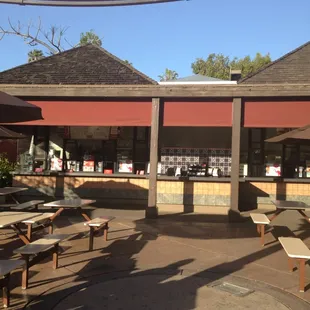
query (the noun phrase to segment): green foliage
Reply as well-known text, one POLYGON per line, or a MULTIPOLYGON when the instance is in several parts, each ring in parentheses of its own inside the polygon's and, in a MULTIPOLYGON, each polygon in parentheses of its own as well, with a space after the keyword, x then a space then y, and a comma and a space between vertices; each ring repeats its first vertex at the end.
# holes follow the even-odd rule
POLYGON ((15 170, 15 165, 13 164, 7 159, 6 154, 2 153, 2 155, 0 152, 0 187, 10 186, 12 182, 12 177, 11 173, 15 170))
POLYGON ((132 62, 128 61, 129 60, 124 60, 124 64, 125 63, 128 65, 132 66, 133 65, 132 62))
POLYGON ((206 59, 201 58, 197 58, 195 62, 193 62, 191 66, 194 73, 225 80, 230 80, 230 70, 241 70, 242 76, 243 77, 255 72, 271 62, 271 58, 269 54, 262 55, 258 52, 253 59, 249 56, 242 58, 238 58, 236 57, 231 60, 228 56, 224 56, 223 54, 216 54, 214 53, 209 55, 206 59))
POLYGON ((169 68, 166 68, 164 73, 163 74, 158 76, 159 77, 161 82, 163 81, 167 81, 176 80, 178 77, 178 73, 176 71, 168 69, 169 68))
POLYGON ((35 49, 28 52, 28 62, 31 62, 39 60, 44 58, 45 57, 42 50, 35 49))
POLYGON ((101 45, 102 47, 102 41, 99 37, 99 36, 95 34, 94 30, 91 30, 85 33, 81 33, 80 36, 80 44, 78 44, 82 46, 88 44, 92 44, 100 47, 101 45))

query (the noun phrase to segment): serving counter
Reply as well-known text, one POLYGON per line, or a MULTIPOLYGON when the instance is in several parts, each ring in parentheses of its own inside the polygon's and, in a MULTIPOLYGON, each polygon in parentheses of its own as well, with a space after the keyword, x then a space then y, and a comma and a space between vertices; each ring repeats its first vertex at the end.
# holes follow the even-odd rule
MULTIPOLYGON (((35 173, 15 173, 13 177, 13 186, 26 187, 30 189, 19 194, 24 200, 37 198, 48 201, 63 198, 76 198, 95 199, 100 202, 135 204, 147 204, 149 180, 147 175, 121 174, 105 174, 85 172, 65 173, 54 173, 46 172, 41 174, 35 173)), ((229 177, 185 177, 159 176, 157 186, 157 204, 186 205, 209 206, 229 206, 231 189, 229 177)), ((294 200, 302 201, 310 204, 310 179, 287 179, 268 177, 262 178, 240 178, 240 210, 257 208, 260 205, 271 204, 271 200, 279 199, 294 200)))

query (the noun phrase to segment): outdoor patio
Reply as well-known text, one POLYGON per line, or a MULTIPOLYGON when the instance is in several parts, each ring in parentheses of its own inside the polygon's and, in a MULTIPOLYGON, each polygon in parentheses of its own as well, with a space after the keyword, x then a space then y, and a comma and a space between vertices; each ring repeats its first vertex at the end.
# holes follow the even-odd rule
MULTIPOLYGON (((272 233, 267 233, 265 238, 266 246, 261 248, 255 225, 248 219, 245 223, 227 223, 227 215, 169 214, 162 215, 160 220, 144 220, 144 211, 129 210, 96 209, 91 216, 112 215, 117 217, 111 224, 108 243, 100 235, 94 239, 94 251, 88 253, 88 238, 83 234, 89 230, 84 225, 80 217, 67 213, 57 218, 55 233, 70 234, 70 240, 61 243, 62 249, 57 270, 52 270, 50 258, 30 269, 29 289, 23 291, 20 286, 21 270, 12 273, 11 309, 97 309, 192 309, 196 308, 221 309, 257 309, 258 302, 261 309, 309 309, 310 295, 310 272, 308 264, 306 268, 306 293, 298 293, 299 275, 297 269, 292 275, 288 269, 287 256, 275 237, 289 236, 293 233, 310 247, 310 225, 294 211, 284 212, 273 223, 272 233), (224 281, 253 290, 253 292, 242 297, 220 290, 213 286, 224 281)), ((23 244, 11 230, 2 229, 0 237, 0 248, 1 258, 18 258, 12 251, 23 244)))

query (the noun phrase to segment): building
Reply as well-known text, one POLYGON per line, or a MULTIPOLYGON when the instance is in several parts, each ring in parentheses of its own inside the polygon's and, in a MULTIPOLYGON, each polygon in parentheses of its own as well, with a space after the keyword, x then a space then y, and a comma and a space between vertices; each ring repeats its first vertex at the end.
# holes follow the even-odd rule
POLYGON ((230 206, 233 215, 246 208, 254 208, 261 204, 269 203, 274 198, 296 199, 309 202, 308 179, 297 175, 285 175, 286 158, 294 154, 294 165, 306 164, 309 159, 307 147, 296 150, 275 145, 268 145, 263 141, 281 130, 303 126, 309 123, 310 103, 309 99, 310 47, 308 43, 237 83, 159 85, 154 81, 104 50, 90 45, 78 48, 0 73, 0 90, 19 97, 41 107, 44 120, 24 123, 14 126, 14 130, 30 135, 27 143, 20 146, 20 170, 15 174, 14 181, 16 185, 31 186, 26 195, 42 196, 46 200, 62 197, 91 197, 103 201, 128 202, 148 204, 146 216, 156 216, 157 205, 164 204, 194 206, 230 206))

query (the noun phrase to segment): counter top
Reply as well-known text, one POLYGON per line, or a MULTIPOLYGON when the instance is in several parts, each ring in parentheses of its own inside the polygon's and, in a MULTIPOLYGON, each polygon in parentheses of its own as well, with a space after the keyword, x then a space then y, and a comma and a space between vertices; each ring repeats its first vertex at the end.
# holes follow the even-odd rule
POLYGON ((106 174, 105 174, 98 172, 58 172, 48 171, 46 172, 39 173, 31 172, 23 172, 13 173, 13 176, 48 176, 55 177, 59 176, 74 177, 82 177, 111 178, 140 178, 145 179, 149 177, 146 175, 124 174, 126 173, 106 174))
MULTIPOLYGON (((13 173, 13 176, 38 176, 65 177, 84 177, 107 178, 148 179, 150 175, 140 175, 120 173, 112 174, 106 174, 95 172, 52 172, 49 171, 40 173, 30 172, 13 173)), ((173 176, 159 175, 158 178, 159 181, 183 181, 204 182, 227 183, 231 181, 231 177, 182 177, 178 176, 178 177, 173 176)), ((240 177, 239 181, 243 183, 244 182, 264 182, 287 183, 310 183, 310 178, 291 178, 269 177, 240 177)))

